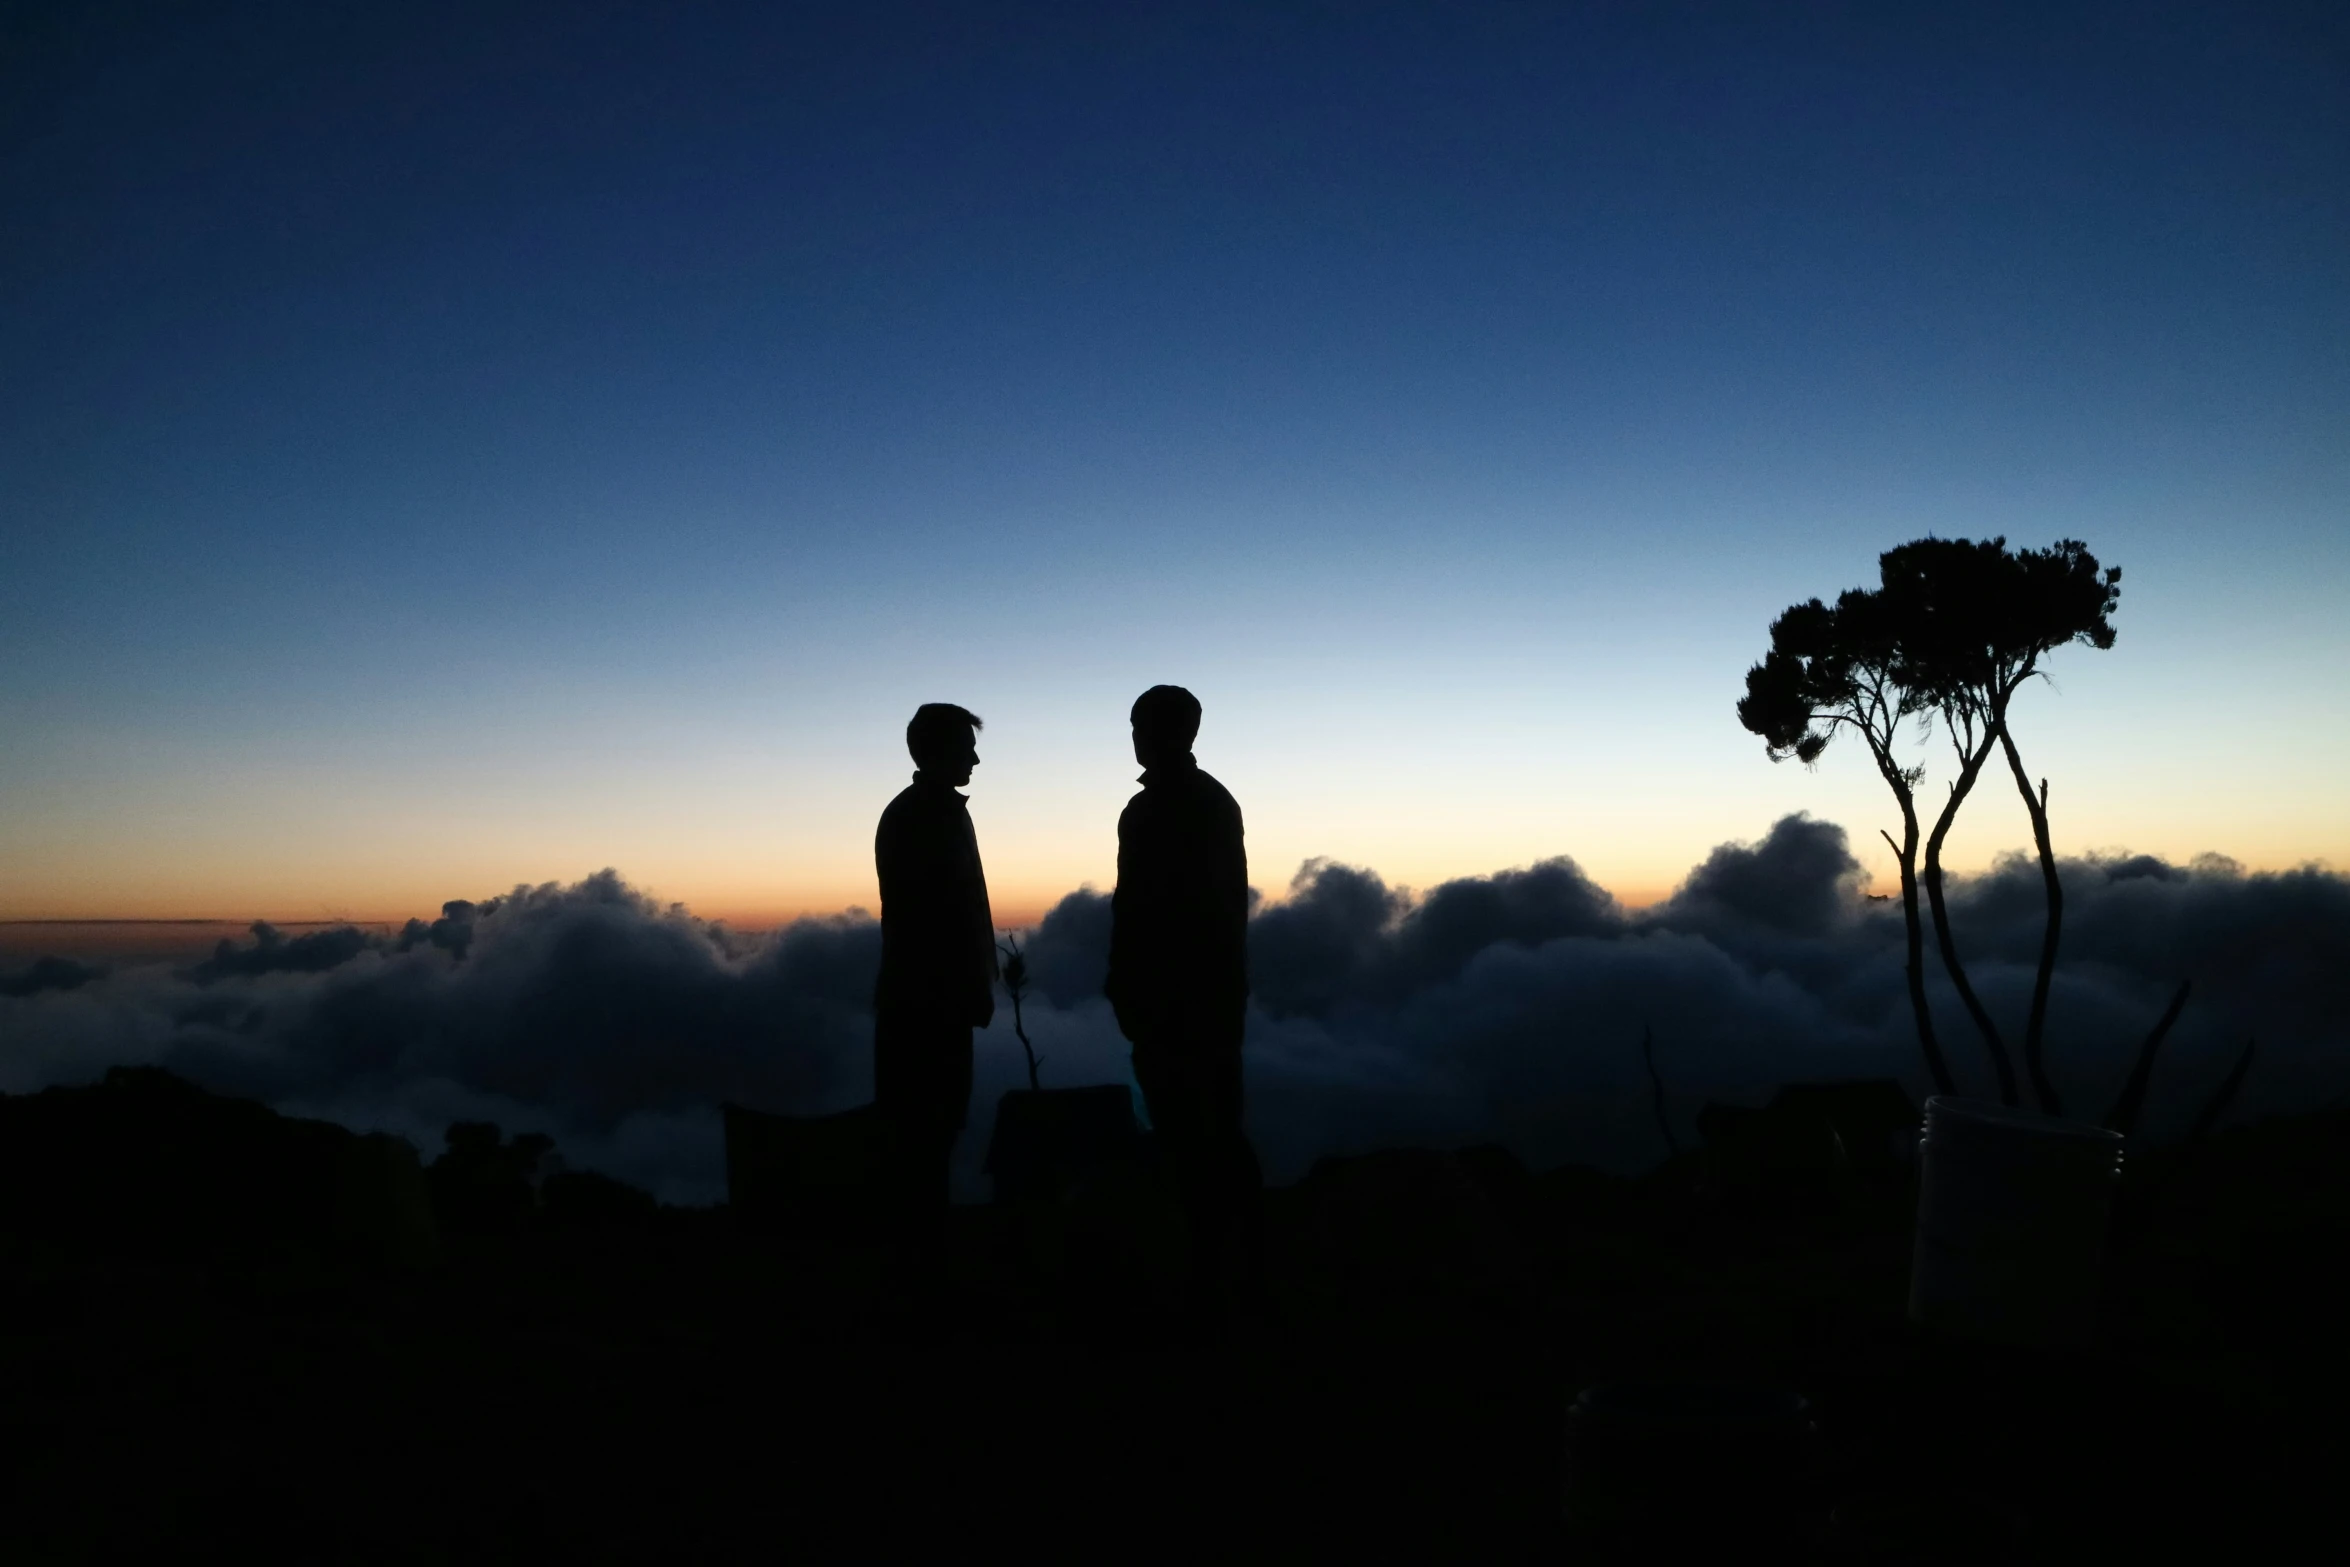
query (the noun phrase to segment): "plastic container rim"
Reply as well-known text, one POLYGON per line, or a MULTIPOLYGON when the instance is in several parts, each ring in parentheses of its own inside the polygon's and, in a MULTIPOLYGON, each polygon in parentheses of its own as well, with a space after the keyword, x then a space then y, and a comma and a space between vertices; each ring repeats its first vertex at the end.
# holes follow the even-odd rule
POLYGON ((1985 1100, 1937 1095, 1927 1098, 1923 1120, 1924 1133, 1930 1141, 1938 1125, 1962 1130, 1961 1135, 1978 1132, 2026 1138, 2042 1143, 2067 1142, 2089 1148, 2119 1151, 2126 1139, 2117 1131, 1985 1100))

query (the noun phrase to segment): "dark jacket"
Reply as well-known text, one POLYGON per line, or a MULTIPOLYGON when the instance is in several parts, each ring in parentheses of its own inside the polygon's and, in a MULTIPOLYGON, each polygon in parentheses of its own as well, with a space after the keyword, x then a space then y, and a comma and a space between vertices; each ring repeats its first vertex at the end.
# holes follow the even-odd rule
POLYGON ((875 996, 876 1013, 912 1020, 983 1027, 992 1019, 996 958, 993 925, 980 857, 965 796, 916 772, 913 782, 886 807, 877 830, 875 853, 881 893, 882 958, 875 996))
POLYGON ((1107 989, 1125 1036, 1139 1044, 1170 1031, 1205 1043, 1214 1038, 1238 1046, 1248 991, 1246 971, 1247 873, 1241 811, 1228 791, 1187 757, 1178 765, 1150 770, 1120 818, 1118 868, 1107 989))

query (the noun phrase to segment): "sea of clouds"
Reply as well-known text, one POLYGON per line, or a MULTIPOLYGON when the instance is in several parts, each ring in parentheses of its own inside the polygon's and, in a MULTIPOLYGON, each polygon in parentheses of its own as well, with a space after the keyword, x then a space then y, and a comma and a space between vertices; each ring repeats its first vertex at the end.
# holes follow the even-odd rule
MULTIPOLYGON (((1295 1179, 1319 1156, 1397 1145, 1501 1142, 1537 1168, 1574 1160, 1629 1174, 1664 1154, 1640 1040, 1651 1029, 1669 1114, 1685 1144, 1703 1102, 1759 1103, 1781 1082, 1888 1076, 1927 1093, 1905 989, 1899 902, 1871 896, 1841 827, 1795 814, 1755 843, 1720 846, 1660 905, 1627 912, 1565 857, 1411 894, 1358 867, 1311 861, 1251 918, 1250 1125, 1272 1180, 1295 1179)), ((117 1064, 158 1064, 219 1091, 413 1140, 429 1159, 452 1119, 549 1133, 571 1165, 600 1169, 682 1203, 723 1197, 722 1101, 793 1114, 848 1108, 871 1096, 870 1009, 879 927, 863 914, 804 920, 755 938, 650 900, 607 871, 465 903, 392 939, 345 927, 289 938, 264 925, 196 965, 99 968, 56 958, 0 974, 0 1092, 90 1081, 117 1064)), ((2144 1134, 2176 1133, 2253 1037, 2260 1051, 2236 1114, 2307 1108, 2350 1092, 2350 879, 2321 867, 2252 875, 2216 857, 2182 866, 2143 856, 2066 860, 2064 945, 2048 1022, 2052 1077, 2074 1112, 2101 1115, 2178 982, 2196 987, 2157 1069, 2144 1134)), ((1130 1081, 1125 1049, 1102 996, 1110 900, 1089 888, 1066 895, 1027 938, 1033 987, 1023 1010, 1049 1087, 1130 1081)), ((1977 990, 2017 1050, 2042 931, 2039 867, 2013 857, 1951 886, 1952 917, 1977 990)), ((998 1096, 1027 1079, 1008 1004, 980 1036, 971 1129, 958 1148, 958 1190, 982 1197, 984 1144, 998 1096)), ((1967 1091, 1990 1091, 1990 1062, 1928 949, 1938 1031, 1967 1091)))

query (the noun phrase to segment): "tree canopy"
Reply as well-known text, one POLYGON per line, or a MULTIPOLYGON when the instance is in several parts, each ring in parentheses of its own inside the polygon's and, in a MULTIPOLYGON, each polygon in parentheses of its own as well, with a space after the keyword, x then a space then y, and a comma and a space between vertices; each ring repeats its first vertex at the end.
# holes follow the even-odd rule
POLYGON ((1736 707, 1742 725, 1764 739, 1774 761, 1792 757, 1810 765, 1825 751, 1838 726, 1853 726, 1872 738, 1872 751, 1890 745, 1901 719, 1922 708, 1919 699, 1901 682, 1902 646, 1882 592, 1853 588, 1842 593, 1832 608, 1816 598, 1788 608, 1770 627, 1771 645, 1763 661, 1749 669, 1746 694, 1736 707))
POLYGON ((2103 568, 2080 540, 2063 540, 2045 549, 2009 552, 2003 536, 1980 541, 1926 538, 1896 547, 1880 556, 1883 598, 1895 632, 1894 677, 1926 706, 1986 725, 2000 722, 2014 693, 2052 649, 2074 642, 2108 650, 2116 639, 2110 616, 2118 604, 2120 567, 2103 568))

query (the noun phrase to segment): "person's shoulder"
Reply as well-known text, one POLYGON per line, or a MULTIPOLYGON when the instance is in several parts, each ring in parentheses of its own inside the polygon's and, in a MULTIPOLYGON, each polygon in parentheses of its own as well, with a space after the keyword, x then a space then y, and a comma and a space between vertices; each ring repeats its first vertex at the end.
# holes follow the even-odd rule
POLYGON ((890 800, 880 816, 880 830, 887 831, 907 827, 919 820, 934 814, 935 808, 921 785, 910 783, 890 800))
POLYGON ((1217 779, 1203 769, 1196 769, 1194 773, 1193 789, 1197 797, 1221 813, 1228 813, 1235 817, 1239 816, 1239 807, 1235 798, 1217 779))

